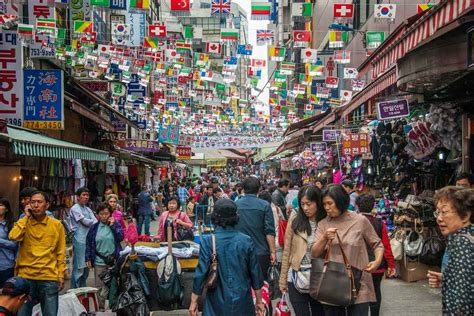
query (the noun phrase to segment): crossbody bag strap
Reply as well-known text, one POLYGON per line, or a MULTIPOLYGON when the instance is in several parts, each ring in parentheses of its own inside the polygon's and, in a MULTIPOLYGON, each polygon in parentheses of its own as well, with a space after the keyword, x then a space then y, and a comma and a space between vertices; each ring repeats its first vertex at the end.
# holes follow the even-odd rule
POLYGON ((216 244, 215 235, 213 234, 211 235, 212 241, 212 262, 215 263, 217 259, 216 250, 216 244))

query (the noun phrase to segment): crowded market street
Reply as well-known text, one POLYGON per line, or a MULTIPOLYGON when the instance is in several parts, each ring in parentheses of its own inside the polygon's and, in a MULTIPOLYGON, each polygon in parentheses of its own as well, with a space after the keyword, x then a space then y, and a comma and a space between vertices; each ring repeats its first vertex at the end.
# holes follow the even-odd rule
POLYGON ((156 316, 160 315, 221 316, 309 316, 474 315, 474 140, 474 0, 0 0, 0 255, 0 316, 156 316))

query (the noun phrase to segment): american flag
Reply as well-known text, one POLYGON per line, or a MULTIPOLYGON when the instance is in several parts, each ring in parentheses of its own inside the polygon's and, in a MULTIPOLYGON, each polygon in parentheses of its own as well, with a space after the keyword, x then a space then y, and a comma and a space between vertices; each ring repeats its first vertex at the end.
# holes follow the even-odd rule
POLYGON ((274 31, 272 30, 257 30, 257 43, 260 44, 264 44, 264 43, 273 41, 274 37, 274 31))
POLYGON ((211 7, 211 14, 214 15, 221 15, 230 14, 231 10, 231 0, 212 0, 211 7))

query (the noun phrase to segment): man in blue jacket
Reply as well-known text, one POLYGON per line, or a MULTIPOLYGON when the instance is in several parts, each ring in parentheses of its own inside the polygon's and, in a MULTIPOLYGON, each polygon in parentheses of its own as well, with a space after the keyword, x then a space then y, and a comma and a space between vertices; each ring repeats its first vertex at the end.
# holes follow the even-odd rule
POLYGON ((145 235, 150 236, 150 224, 152 212, 153 212, 151 203, 153 199, 149 193, 147 187, 143 185, 142 191, 138 195, 138 225, 137 229, 139 235, 141 235, 143 224, 145 225, 145 235))
POLYGON ((267 278, 267 272, 270 264, 276 264, 275 231, 275 225, 271 207, 269 203, 257 197, 260 186, 260 182, 258 178, 252 176, 245 179, 242 184, 244 196, 238 199, 237 204, 240 219, 235 228, 239 231, 251 237, 255 247, 258 261, 265 279, 267 278))

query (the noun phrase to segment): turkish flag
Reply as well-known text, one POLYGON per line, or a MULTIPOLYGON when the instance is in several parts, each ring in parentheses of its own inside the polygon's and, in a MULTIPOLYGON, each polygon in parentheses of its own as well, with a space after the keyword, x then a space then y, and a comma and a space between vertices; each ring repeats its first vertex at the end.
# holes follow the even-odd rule
POLYGON ((325 82, 327 87, 331 88, 332 87, 337 87, 338 85, 339 80, 338 77, 331 77, 329 76, 327 77, 325 82))
POLYGON ((189 11, 190 9, 190 0, 171 0, 170 7, 171 10, 174 11, 189 11))
POLYGON ((351 18, 353 17, 354 9, 354 5, 352 4, 334 4, 334 17, 337 18, 351 18))
POLYGON ((293 36, 294 42, 310 42, 311 40, 311 31, 299 30, 295 31, 293 31, 293 36))

